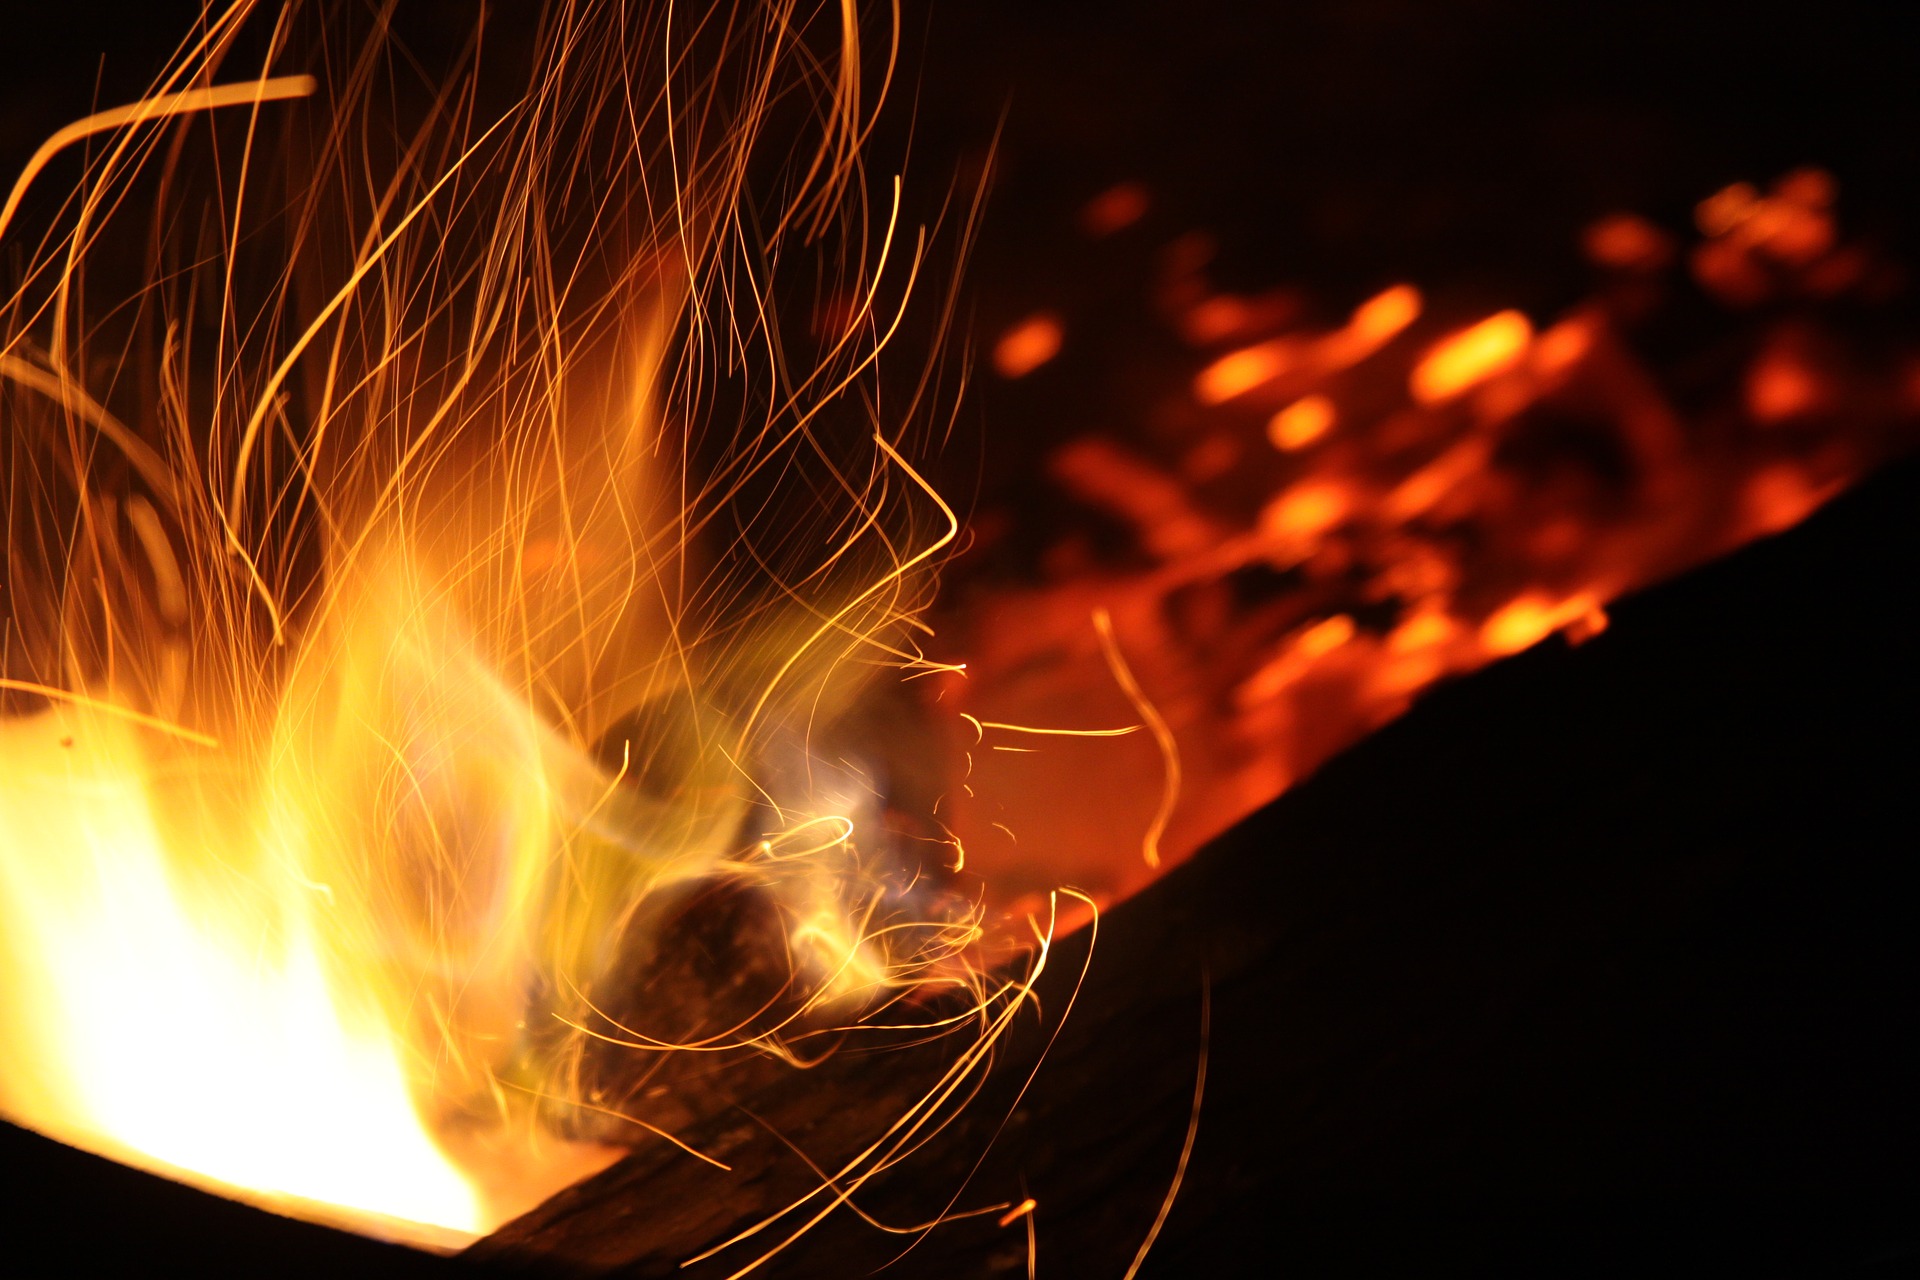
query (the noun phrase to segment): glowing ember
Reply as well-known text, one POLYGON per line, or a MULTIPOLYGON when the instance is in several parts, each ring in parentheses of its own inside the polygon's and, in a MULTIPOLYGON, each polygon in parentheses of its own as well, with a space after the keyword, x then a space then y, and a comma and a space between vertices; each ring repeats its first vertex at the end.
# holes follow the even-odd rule
POLYGON ((1088 234, 1097 237, 1111 235, 1135 224, 1146 215, 1150 204, 1148 193, 1142 185, 1130 182, 1117 184, 1090 200, 1081 211, 1081 222, 1088 234))
POLYGON ((1064 333, 1058 317, 1050 313, 1040 313, 1021 322, 1007 331, 995 345, 992 358, 995 369, 1004 377, 1012 379, 1023 377, 1052 360, 1061 349, 1064 333))
POLYGON ((1416 400, 1429 405, 1441 403, 1517 365, 1532 337, 1532 325, 1522 313, 1506 310, 1439 342, 1413 367, 1410 388, 1416 400))
MULTIPOLYGON (((1892 297, 1900 269, 1841 233, 1833 178, 1803 169, 1763 187, 1736 183, 1700 202, 1694 241, 1626 211, 1587 225, 1579 243, 1601 279, 1594 296, 1541 324, 1520 310, 1469 313, 1402 283, 1362 299, 1340 324, 1315 326, 1313 301, 1297 287, 1259 295, 1215 290, 1205 273, 1212 245, 1193 233, 1165 243, 1154 297, 1164 332, 1188 345, 1191 380, 1124 418, 1056 449, 1047 470, 1063 497, 1125 531, 1099 542, 1067 525, 1029 566, 1011 535, 1001 561, 981 558, 953 621, 970 664, 966 706, 981 719, 1094 724, 1128 713, 1128 701, 1089 663, 1088 614, 1103 609, 1180 752, 1183 792, 1157 847, 1174 861, 1403 708, 1432 683, 1560 635, 1577 644, 1605 631, 1613 598, 1803 518, 1864 470, 1916 439, 1915 348, 1851 343, 1855 315, 1892 297), (1645 350, 1675 343, 1668 302, 1686 306, 1703 353, 1677 377, 1645 350), (1738 317, 1712 326, 1714 304, 1738 317)), ((993 822, 1019 834, 1018 845, 961 816, 952 824, 991 883, 1041 890, 1056 876, 1119 898, 1157 874, 1140 856, 1097 858, 1087 848, 1125 849, 1149 822, 1163 771, 1160 755, 1140 738, 1046 747, 1058 759, 1024 756, 1019 777, 989 760, 970 775, 996 794, 993 822), (1078 812, 1060 802, 1101 779, 1078 812)), ((1168 362, 1165 353, 1115 355, 1118 369, 1168 362)), ((1066 324, 1094 323, 1052 297, 1066 324)))
POLYGON ((1268 425, 1268 433, 1275 446, 1284 451, 1294 451, 1304 448, 1325 436, 1336 423, 1336 411, 1331 400, 1323 394, 1305 396, 1274 415, 1268 425))

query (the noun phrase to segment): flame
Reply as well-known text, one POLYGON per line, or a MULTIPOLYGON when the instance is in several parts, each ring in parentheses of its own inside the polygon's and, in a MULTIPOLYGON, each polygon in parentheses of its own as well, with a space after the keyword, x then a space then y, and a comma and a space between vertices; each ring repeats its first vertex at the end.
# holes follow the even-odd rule
MULTIPOLYGON (((864 667, 938 673, 912 639, 954 517, 898 448, 912 424, 877 421, 865 382, 904 312, 925 246, 903 247, 896 200, 877 236, 846 197, 872 117, 851 8, 814 24, 784 0, 691 31, 612 5, 563 6, 545 19, 527 93, 491 114, 471 62, 457 66, 409 135, 382 100, 383 26, 348 67, 204 87, 255 6, 241 0, 198 27, 148 98, 63 129, 35 157, 0 216, 2 234, 72 141, 102 137, 7 305, 0 378, 10 472, 8 629, 0 733, 0 1106, 54 1136, 292 1211, 440 1246, 486 1231, 641 1141, 677 1140, 637 1110, 638 1070, 609 1074, 606 1054, 688 1051, 799 1061, 791 1043, 925 981, 969 990, 975 926, 966 908, 898 888, 860 843, 880 844, 871 784, 813 761, 806 730, 851 703, 864 667), (677 1040, 625 1005, 632 966, 658 958, 660 919, 677 887, 725 880, 748 887, 779 914, 784 981, 764 1016, 677 1040), (834 316, 810 373, 765 328, 785 275, 741 246, 750 203, 758 235, 817 244, 834 316), (825 72, 834 47, 840 71, 796 140, 765 142, 785 67, 825 72), (92 308, 126 269, 110 252, 144 206, 156 256, 117 307, 92 308), (749 190, 750 160, 780 145, 790 167, 770 205, 749 190), (198 245, 176 240, 205 198, 220 214, 198 245), (163 127, 196 114, 225 113, 196 135, 163 127), (832 256, 842 241, 878 245, 877 258, 832 256)), ((295 58, 296 8, 281 14, 269 60, 295 58)), ((1026 998, 1016 982, 982 995, 987 1006, 1026 998)))
POLYGON ((142 783, 150 768, 130 725, 102 713, 55 708, 29 718, 0 722, 0 917, 6 922, 8 1108, 67 1138, 123 1156, 140 1154, 236 1187, 470 1232, 486 1221, 474 1190, 427 1131, 414 1107, 398 1047, 368 1010, 345 1007, 329 974, 298 886, 281 882, 277 900, 211 900, 180 883, 164 850, 156 799, 142 783))

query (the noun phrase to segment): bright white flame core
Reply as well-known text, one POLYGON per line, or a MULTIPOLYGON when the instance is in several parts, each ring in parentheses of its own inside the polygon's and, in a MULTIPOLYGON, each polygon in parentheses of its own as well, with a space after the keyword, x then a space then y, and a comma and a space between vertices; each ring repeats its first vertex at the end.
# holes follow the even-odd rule
POLYGON ((36 1121, 58 1116, 61 1137, 117 1155, 127 1150, 234 1185, 475 1233, 485 1225, 474 1190, 426 1133, 413 1105, 396 1046, 374 1019, 354 1019, 329 991, 319 953, 298 912, 207 911, 205 902, 186 903, 169 873, 131 731, 107 717, 57 708, 32 718, 0 722, 0 912, 9 948, 32 972, 19 974, 9 1050, 19 1059, 22 1036, 36 1040, 36 1121))

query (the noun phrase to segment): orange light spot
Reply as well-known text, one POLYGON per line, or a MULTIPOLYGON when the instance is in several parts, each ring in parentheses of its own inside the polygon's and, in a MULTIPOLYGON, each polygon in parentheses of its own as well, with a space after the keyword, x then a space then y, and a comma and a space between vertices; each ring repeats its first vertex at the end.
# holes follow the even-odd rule
POLYGON ((1314 394, 1301 399, 1274 415, 1268 425, 1268 435, 1275 447, 1283 451, 1293 451, 1301 449, 1325 436, 1335 423, 1336 411, 1332 401, 1324 395, 1314 394))
POLYGON ((1194 389, 1196 398, 1203 404, 1218 405, 1276 379, 1294 366, 1295 344, 1283 337, 1230 353, 1213 362, 1198 375, 1194 389))
POLYGON ((1551 377, 1561 375, 1585 358, 1592 350, 1595 337, 1592 324, 1581 318, 1571 318, 1558 323, 1542 333, 1532 349, 1532 364, 1537 371, 1551 377))
POLYGON ((1395 523, 1411 520, 1430 510, 1456 488, 1487 468, 1491 455, 1491 443, 1483 436, 1470 436, 1409 476, 1391 491, 1382 505, 1382 514, 1395 523))
POLYGON ((1011 1225, 1034 1210, 1037 1206, 1037 1202, 1032 1198, 1027 1198, 1007 1210, 997 1221, 997 1227, 1004 1228, 1011 1225))
POLYGON ((1311 659, 1319 658, 1348 643, 1357 632, 1352 617, 1339 613, 1313 625, 1301 633, 1295 642, 1297 651, 1304 657, 1311 659))
POLYGON ((1754 237, 1775 260, 1797 266, 1807 266, 1833 247, 1834 229, 1831 217, 1824 211, 1810 210, 1782 199, 1766 202, 1763 213, 1754 218, 1752 224, 1754 237))
POLYGON ((1401 622, 1388 636, 1388 648, 1394 652, 1407 653, 1437 647, 1446 643, 1457 634, 1459 627, 1448 614, 1436 610, 1426 610, 1412 615, 1401 622))
POLYGON ((1348 328, 1355 338, 1367 341, 1377 347, 1406 329, 1421 314, 1423 299, 1418 289, 1408 283, 1393 286, 1362 303, 1352 314, 1348 328))
POLYGON ((1335 526, 1348 514, 1350 497, 1345 486, 1337 481, 1306 481, 1291 488, 1270 503, 1262 513, 1261 523, 1265 531, 1285 542, 1294 543, 1311 540, 1335 526))
POLYGON ((1716 240, 1697 245, 1691 257, 1692 273, 1701 286, 1730 306, 1750 306, 1764 299, 1772 288, 1768 275, 1752 259, 1749 253, 1730 241, 1716 240))
POLYGON ((992 359, 996 371, 1005 378, 1012 379, 1023 377, 1052 360, 1061 350, 1065 329, 1056 313, 1043 311, 1033 315, 1015 325, 1004 333, 995 346, 992 359))
POLYGON ((1605 631, 1610 623, 1610 617, 1603 608, 1595 604, 1585 612, 1574 618, 1565 625, 1564 632, 1570 643, 1578 645, 1584 643, 1605 631))
POLYGON ((1831 174, 1818 168, 1808 167, 1792 171, 1776 181, 1773 188, 1775 196, 1809 209, 1825 209, 1833 204, 1837 196, 1837 183, 1831 174))
POLYGON ((1597 265, 1618 270, 1655 271, 1672 261, 1674 248, 1672 236, 1639 215, 1623 212, 1608 215, 1589 225, 1582 236, 1582 246, 1588 258, 1597 265))
POLYGON ((1715 237, 1725 235, 1746 220, 1754 210, 1759 200, 1758 193, 1750 183, 1738 182, 1726 187, 1700 202, 1695 209, 1695 224, 1704 235, 1715 237))
POLYGON ((1134 224, 1144 217, 1150 206, 1150 197, 1145 187, 1138 183, 1129 181, 1116 184, 1093 198, 1081 210, 1080 219, 1083 230, 1090 236, 1097 238, 1113 234, 1134 224))
POLYGON ((1205 299, 1193 307, 1186 315, 1187 336, 1197 343, 1209 343, 1222 341, 1245 331, 1250 325, 1252 310, 1243 299, 1229 295, 1217 295, 1205 299))
POLYGON ((1049 458, 1049 470, 1076 496, 1121 517, 1136 528, 1144 546, 1157 556, 1172 560, 1201 552, 1217 544, 1221 536, 1214 523, 1194 509, 1184 487, 1175 479, 1119 445, 1100 437, 1085 437, 1062 446, 1049 458))
POLYGON ((1491 655, 1502 656, 1525 650, 1555 631, 1596 614, 1600 615, 1599 627, 1604 628, 1604 615, 1597 600, 1590 594, 1582 593, 1558 602, 1537 592, 1529 592, 1516 598, 1487 618, 1480 631, 1481 644, 1491 655))
POLYGON ((1397 285, 1357 306, 1346 327, 1325 335, 1316 345, 1315 360, 1324 372, 1347 368, 1373 355, 1411 324, 1420 313, 1421 299, 1417 290, 1408 285, 1397 285))
POLYGON ((1445 674, 1447 664, 1439 653, 1429 650, 1400 655, 1382 665, 1372 673, 1369 682, 1376 695, 1389 698, 1402 697, 1427 686, 1445 674))
POLYGON ((1230 471, 1239 460, 1241 453, 1240 446, 1232 436, 1220 434, 1206 437, 1181 460, 1181 471, 1190 481, 1201 482, 1216 479, 1230 471))
POLYGON ((1777 350, 1763 355, 1749 369, 1745 387, 1745 397, 1749 412, 1759 423, 1776 424, 1803 415, 1816 408, 1824 397, 1824 387, 1814 372, 1792 356, 1777 350))
POLYGON ((1251 708, 1271 700, 1309 673, 1314 662, 1348 643, 1356 633, 1352 618, 1343 614, 1333 616, 1303 628, 1283 644, 1278 654, 1262 666, 1236 690, 1236 699, 1243 708, 1251 708))
POLYGON ((1429 405, 1445 401, 1512 367, 1525 352, 1532 337, 1532 325, 1522 313, 1508 309, 1438 342, 1414 367, 1409 386, 1416 400, 1429 405))
POLYGON ((1769 533, 1783 530, 1797 524, 1818 507, 1828 494, 1790 464, 1780 464, 1761 471, 1748 482, 1744 497, 1750 522, 1760 532, 1769 533))

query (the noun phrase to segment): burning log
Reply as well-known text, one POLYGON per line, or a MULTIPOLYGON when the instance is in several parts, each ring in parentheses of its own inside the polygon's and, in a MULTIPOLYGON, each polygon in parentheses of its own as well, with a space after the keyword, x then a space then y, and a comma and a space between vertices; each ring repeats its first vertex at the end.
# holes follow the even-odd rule
MULTIPOLYGON (((1909 642, 1920 575, 1920 467, 1908 462, 1793 531, 1622 604, 1610 631, 1577 649, 1557 640, 1443 689, 1100 922, 1056 945, 1038 989, 1043 1017, 1018 1025, 988 1087, 910 1159, 859 1189, 773 1263, 769 1275, 846 1277, 899 1258, 912 1276, 1124 1273, 1154 1225, 1188 1138, 1200 1053, 1207 1064, 1196 1142, 1145 1275, 1227 1274, 1252 1256, 1317 1268, 1459 1264, 1565 1268, 1675 1260, 1832 1268, 1862 1265, 1914 1241, 1903 1163, 1920 1132, 1909 1084, 1920 1062, 1914 954, 1904 941, 1920 880, 1899 832, 1920 751, 1904 728, 1920 711, 1909 642), (971 1212, 924 1235, 896 1229, 971 1212)), ((657 1143, 484 1239, 468 1256, 634 1275, 731 1276, 808 1223, 836 1199, 819 1174, 884 1130, 938 1065, 911 1050, 838 1058, 778 1081, 682 1136, 733 1166, 725 1172, 657 1143), (789 1214, 744 1240, 740 1234, 791 1204, 789 1214)))
MULTIPOLYGON (((1442 690, 1102 921, 1087 978, 1068 1013, 1089 933, 1059 943, 1040 991, 1045 1018, 1018 1026, 989 1086, 929 1148, 854 1197, 860 1208, 893 1225, 1032 1197, 1033 1211, 1000 1227, 1009 1209, 946 1225, 916 1244, 902 1275, 1020 1274, 1031 1221, 1042 1275, 1121 1274, 1164 1201, 1190 1121, 1203 989, 1212 991, 1207 1078, 1192 1159, 1144 1274, 1223 1274, 1249 1256, 1325 1271, 1385 1265, 1582 1268, 1650 1261, 1834 1269, 1894 1256, 1914 1240, 1903 1162, 1920 1131, 1909 1083, 1920 1061, 1915 962, 1905 934, 1920 884, 1900 831, 1917 748, 1905 732, 1920 707, 1909 658, 1920 550, 1920 468, 1911 462, 1839 500, 1803 527, 1621 605, 1609 632, 1575 649, 1557 640, 1442 690)), ((681 1136, 733 1166, 725 1173, 658 1141, 494 1234, 465 1258, 475 1266, 661 1275, 820 1184, 797 1148, 823 1163, 885 1127, 933 1063, 898 1051, 837 1057, 784 1079, 681 1136)), ((439 1261, 238 1206, 8 1128, 0 1134, 9 1168, 29 1171, 0 1209, 10 1265, 118 1268, 163 1257, 203 1265, 400 1276, 459 1273, 439 1261)), ((782 1256, 768 1274, 846 1277, 917 1243, 871 1229, 844 1206, 782 1256)), ((773 1230, 686 1272, 730 1275, 773 1230)))
MULTIPOLYGON (((297 199, 238 201, 219 308, 203 307, 192 273, 101 308, 69 290, 86 247, 136 244, 75 208, 122 209, 119 157, 172 155, 158 184, 227 172, 220 148, 252 146, 267 111, 291 156, 385 133, 368 101, 303 118, 308 74, 214 83, 224 53, 181 60, 153 94, 55 134, 19 180, 92 130, 123 131, 28 259, 6 358, 9 474, 50 497, 9 511, 4 948, 30 954, 11 985, 8 1094, 174 1168, 480 1231, 636 1142, 641 1153, 582 1191, 549 1202, 477 1256, 836 1274, 917 1247, 908 1266, 1136 1269, 1165 1226, 1152 1266, 1207 1263, 1224 1213, 1285 1202, 1338 1207, 1338 1188, 1413 1187, 1441 1167, 1497 1200, 1563 1149, 1435 1137, 1433 1117, 1476 1090, 1566 1100, 1516 1075, 1471 1070, 1528 1048, 1499 1008, 1589 1008, 1557 987, 1514 987, 1545 961, 1584 973, 1608 930, 1651 925, 1583 860, 1543 874, 1504 837, 1462 852, 1434 834, 1471 829, 1487 776, 1536 797, 1549 778, 1450 756, 1424 810, 1377 814, 1346 764, 1109 926, 1051 949, 1036 1022, 1017 968, 999 1006, 902 993, 916 971, 930 986, 978 935, 957 911, 915 914, 922 876, 950 888, 976 826, 1046 835, 986 801, 948 828, 937 752, 880 781, 812 735, 873 647, 934 690, 958 670, 921 653, 917 618, 958 520, 908 457, 923 424, 880 420, 873 310, 892 307, 863 259, 814 271, 816 378, 838 390, 805 405, 780 367, 670 357, 684 328, 738 339, 743 280, 764 320, 808 295, 761 284, 760 214, 814 243, 859 174, 867 131, 852 29, 812 161, 775 155, 766 209, 746 183, 758 106, 740 125, 630 150, 631 69, 680 64, 677 35, 555 38, 568 51, 496 133, 422 134, 375 210, 289 173, 297 199), (853 994, 913 1006, 911 1024, 823 1055, 853 994), (255 114, 202 137, 215 151, 149 149, 148 123, 211 109, 255 114), (680 460, 680 509, 655 442, 707 421, 722 429, 680 460), (993 1027, 957 1064, 951 1044, 916 1045, 946 1015, 993 1027), (169 1001, 242 981, 217 1020, 169 1001), (675 171, 676 223, 650 222, 660 167, 675 171), (851 433, 765 468, 831 419, 851 433), (135 1060, 195 1023, 199 1052, 135 1060), (687 504, 685 475, 746 473, 687 504), (1196 1117, 1223 1114, 1243 1131, 1230 1153, 1196 1117), (268 947, 289 957, 267 986, 246 983, 268 947), (556 126, 610 112, 601 128, 556 146, 556 126), (566 288, 519 291, 568 261, 566 288), (1256 866, 1258 842, 1281 842, 1279 866, 1256 866)), ((1764 190, 1735 183, 1697 211, 1703 241, 1683 243, 1630 213, 1594 223, 1586 245, 1608 295, 1564 314, 1452 309, 1408 284, 1338 300, 1219 292, 1193 234, 1166 245, 1162 304, 1203 363, 1177 377, 1186 440, 1087 439, 1053 450, 1045 473, 1123 525, 1153 566, 1127 602, 1088 557, 1048 560, 1056 650, 1092 652, 1088 604, 1119 619, 1120 654, 1196 640, 1208 710, 1238 717, 1170 861, 1384 719, 1430 683, 1558 630, 1590 639, 1612 594, 1792 521, 1911 438, 1912 351, 1892 347, 1860 369, 1816 301, 1892 297, 1896 274, 1832 216, 1835 184, 1799 169, 1764 190), (1669 268, 1735 310, 1778 306, 1724 377, 1741 407, 1682 416, 1632 340, 1669 268), (1624 536, 1619 563, 1588 565, 1614 498, 1630 515, 1693 518, 1668 505, 1732 422, 1754 430, 1694 489, 1713 536, 1674 547, 1624 536), (1491 570, 1456 583, 1456 544, 1479 542, 1491 570), (1839 419, 1867 438, 1829 451, 1818 434, 1839 419), (1235 472, 1253 445, 1284 486, 1235 472)), ((1089 346, 1079 312, 1030 308, 992 350, 1002 379, 1042 381, 1089 346)), ((1123 840, 1060 840, 1060 855, 1110 863, 1100 893, 1147 880, 1172 808, 1170 788, 1139 860, 1123 840)), ((1122 182, 1085 207, 1078 226, 1093 240, 1151 227, 1161 187, 1122 182)), ((739 72, 695 79, 724 123, 737 84, 785 62, 779 42, 800 36, 777 5, 739 72)), ((986 704, 945 711, 987 731, 1112 738, 986 704)), ((1073 875, 1013 850, 1025 882, 996 877, 987 910, 1073 875)), ((1561 792, 1523 834, 1578 854, 1557 827, 1600 793, 1561 792)), ((1457 751, 1460 714, 1437 709, 1394 741, 1457 751)), ((969 668, 981 689, 1034 667, 1029 654, 969 668)), ((204 21, 202 49, 224 48, 248 5, 204 21)), ((1679 863, 1710 894, 1746 871, 1679 863)), ((437 99, 481 119, 479 80, 437 99)), ((1164 744, 1155 698, 1118 682, 1164 744)), ((1759 1062, 1792 1056, 1774 1034, 1748 1036, 1759 1062)), ((1517 1112, 1454 1107, 1493 1134, 1517 1112)), ((1614 1132, 1544 1127, 1610 1152, 1614 1132)), ((213 261, 158 232, 166 262, 213 261)), ((1353 757, 1411 777, 1386 746, 1353 757)))

